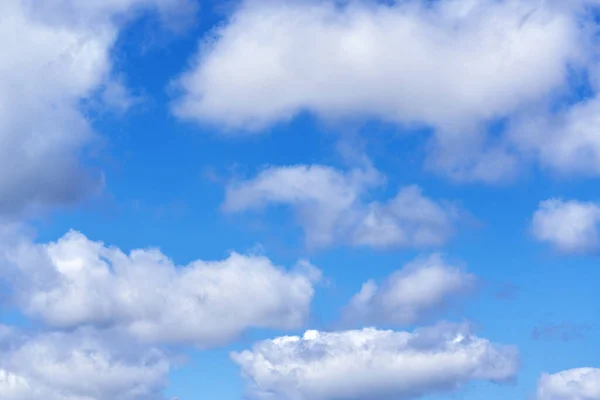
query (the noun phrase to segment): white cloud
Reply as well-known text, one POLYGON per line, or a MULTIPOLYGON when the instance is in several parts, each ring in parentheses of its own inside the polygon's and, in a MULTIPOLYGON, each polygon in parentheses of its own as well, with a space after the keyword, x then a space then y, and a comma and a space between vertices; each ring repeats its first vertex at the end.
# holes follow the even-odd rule
POLYGON ((537 400, 600 400, 600 369, 588 368, 580 368, 560 372, 555 374, 544 374, 541 378, 538 385, 537 400))
POLYGON ((260 126, 286 119, 305 109, 321 114, 368 114, 402 122, 420 122, 447 127, 463 127, 480 120, 509 113, 528 101, 538 99, 565 81, 565 62, 577 55, 577 27, 568 15, 556 12, 550 7, 538 7, 539 1, 470 1, 458 0, 425 5, 421 2, 399 2, 389 5, 356 1, 342 6, 327 2, 246 2, 215 35, 215 40, 204 47, 195 66, 181 81, 186 92, 177 107, 178 115, 236 126, 260 126))
POLYGON ((103 85, 111 85, 112 73, 111 51, 121 27, 117 20, 129 17, 131 10, 145 7, 159 8, 166 13, 172 7, 188 0, 126 0, 92 1, 54 0, 41 2, 26 0, 3 0, 0 4, 0 49, 3 55, 0 64, 0 155, 5 167, 0 178, 0 214, 11 214, 28 209, 73 202, 90 192, 101 188, 103 183, 100 175, 82 169, 79 160, 85 147, 93 142, 93 133, 81 106, 82 101, 94 97, 103 85))
POLYGON ((449 306, 456 298, 466 294, 474 289, 477 280, 475 276, 464 271, 460 268, 450 265, 439 255, 435 254, 429 257, 415 260, 390 276, 380 286, 371 280, 364 284, 360 292, 353 297, 346 311, 348 318, 377 323, 411 324, 435 315, 442 309, 449 306))
POLYGON ((326 333, 308 330, 303 337, 283 337, 261 342, 253 346, 252 350, 232 354, 233 360, 240 365, 243 375, 250 381, 249 390, 251 399, 314 400, 326 400, 343 399, 352 400, 387 399, 408 400, 435 393, 454 390, 472 380, 506 381, 514 378, 518 368, 518 354, 514 347, 496 345, 470 334, 466 328, 452 325, 440 325, 433 328, 423 329, 412 332, 398 332, 369 329, 326 333))
POLYGON ((102 90, 101 98, 103 103, 112 109, 122 113, 128 110, 134 106, 142 102, 143 98, 132 94, 123 83, 116 80, 112 80, 106 84, 102 90))
MULTIPOLYGON (((512 117, 546 105, 558 91, 568 87, 568 67, 589 67, 591 37, 578 13, 587 1, 573 2, 526 0, 491 1, 450 0, 439 2, 417 1, 378 2, 358 1, 245 1, 224 25, 203 41, 191 68, 178 81, 183 93, 174 106, 174 113, 182 118, 223 126, 229 132, 239 129, 254 131, 279 122, 284 122, 306 110, 326 119, 346 119, 358 116, 379 118, 401 124, 429 125, 434 131, 426 167, 460 181, 496 182, 511 178, 519 173, 527 149, 507 138, 484 134, 486 124, 498 118, 512 117)), ((540 151, 550 153, 561 146, 557 145, 540 151)), ((541 161, 553 160, 550 154, 541 161)))
POLYGON ((587 176, 600 176, 600 137, 598 133, 598 127, 600 123, 600 97, 596 97, 577 104, 552 116, 544 115, 529 118, 525 117, 516 123, 510 135, 512 140, 522 151, 530 153, 546 168, 561 174, 577 174, 587 176))
POLYGON ((239 212, 274 205, 287 205, 294 209, 305 232, 307 243, 312 246, 326 246, 339 242, 346 244, 379 248, 392 247, 414 247, 437 246, 446 242, 453 232, 453 223, 457 214, 451 206, 436 202, 422 195, 421 189, 416 186, 408 186, 400 189, 396 196, 383 203, 365 201, 368 190, 383 183, 384 179, 379 173, 371 168, 359 169, 343 172, 330 167, 317 165, 297 165, 293 166, 268 168, 250 180, 233 183, 228 186, 223 207, 226 212, 239 212))
POLYGON ((2 344, 0 352, 0 397, 4 400, 120 400, 156 400, 165 399, 162 394, 169 370, 169 361, 163 353, 154 349, 140 349, 130 343, 125 346, 116 346, 94 333, 77 332, 68 334, 64 333, 52 333, 30 336, 15 333, 2 344))
POLYGON ((116 248, 91 241, 78 232, 70 232, 55 243, 35 245, 26 237, 5 241, 0 253, 3 260, 3 273, 15 287, 16 301, 27 315, 39 318, 52 327, 67 328, 90 326, 125 332, 141 341, 192 344, 201 347, 221 345, 235 338, 248 328, 275 328, 286 329, 299 327, 307 316, 314 291, 313 283, 320 278, 320 272, 306 261, 300 262, 294 271, 286 271, 272 264, 270 260, 261 256, 245 256, 234 253, 222 261, 195 261, 185 266, 177 266, 157 249, 135 250, 127 254, 116 248))
POLYGON ((570 253, 582 253, 596 250, 600 245, 600 238, 598 232, 598 225, 600 221, 600 205, 592 202, 566 201, 558 199, 551 199, 540 203, 538 210, 534 213, 531 228, 534 238, 542 242, 547 242, 561 252, 570 253))

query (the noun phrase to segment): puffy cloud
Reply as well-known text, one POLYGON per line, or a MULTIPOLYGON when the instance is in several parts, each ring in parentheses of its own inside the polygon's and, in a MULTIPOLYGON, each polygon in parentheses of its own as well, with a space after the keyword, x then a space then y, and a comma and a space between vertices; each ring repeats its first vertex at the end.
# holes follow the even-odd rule
POLYGON ((98 334, 78 332, 69 334, 63 333, 51 333, 32 336, 20 335, 14 332, 12 338, 5 338, 0 351, 0 397, 4 400, 36 400, 40 399, 57 400, 154 400, 164 399, 162 393, 169 370, 169 362, 165 354, 155 349, 141 349, 130 343, 125 346, 117 346, 102 339, 98 334))
POLYGON ((128 254, 99 242, 91 241, 78 232, 70 232, 55 243, 34 244, 26 238, 14 239, 1 249, 0 254, 4 263, 4 274, 14 286, 16 301, 26 314, 39 318, 52 327, 67 328, 90 326, 124 332, 144 342, 188 343, 203 347, 225 344, 249 328, 298 328, 308 314, 314 291, 313 283, 320 278, 320 272, 306 261, 300 262, 294 271, 286 271, 274 265, 267 258, 260 256, 245 256, 234 253, 222 261, 195 261, 185 266, 177 266, 157 249, 134 250, 128 254))
POLYGON ((561 174, 575 174, 591 176, 600 176, 600 141, 597 131, 600 120, 600 97, 593 98, 576 104, 554 115, 543 115, 529 118, 525 117, 517 122, 510 135, 513 142, 523 151, 531 154, 546 168, 561 174))
POLYGON ((379 118, 404 125, 433 127, 435 132, 430 143, 426 167, 460 181, 498 182, 514 177, 530 153, 526 143, 535 141, 542 163, 556 163, 552 153, 568 153, 576 165, 590 161, 577 160, 572 147, 591 140, 589 134, 580 135, 577 129, 564 135, 558 129, 548 145, 535 137, 546 135, 543 130, 520 131, 519 135, 532 136, 513 140, 512 135, 486 135, 487 125, 499 119, 519 115, 545 105, 561 90, 568 87, 568 68, 590 67, 591 39, 581 13, 588 1, 571 2, 527 0, 481 1, 452 0, 440 2, 416 1, 373 2, 363 1, 340 2, 330 1, 247 1, 210 37, 203 41, 192 67, 178 81, 183 94, 174 105, 174 113, 182 118, 225 126, 227 133, 239 129, 253 131, 288 120, 306 110, 326 119, 345 119, 359 116, 379 118), (572 146, 560 147, 563 140, 574 141, 572 146))
POLYGON ((346 244, 379 248, 392 247, 412 247, 435 246, 445 243, 453 232, 453 223, 457 215, 453 207, 424 197, 418 186, 408 186, 401 189, 394 198, 382 203, 364 201, 368 190, 383 183, 385 178, 371 168, 357 169, 345 172, 329 167, 317 165, 298 165, 294 166, 268 168, 250 180, 233 183, 228 186, 223 207, 226 212, 238 212, 274 205, 290 205, 297 213, 299 222, 305 230, 307 243, 312 246, 326 246, 339 242, 346 244))
POLYGON ((78 198, 87 189, 100 183, 96 178, 88 176, 78 168, 77 154, 91 138, 91 131, 77 103, 100 85, 110 72, 109 49, 115 38, 115 32, 109 27, 102 27, 94 31, 45 22, 26 7, 23 1, 7 0, 0 7, 0 47, 5 55, 0 62, 0 72, 3 77, 0 88, 0 157, 8 168, 0 179, 0 212, 13 211, 28 205, 69 202, 78 198))
POLYGON ((427 258, 418 259, 408 264, 402 269, 390 275, 380 287, 372 279, 363 285, 361 291, 353 297, 346 311, 348 318, 362 320, 371 323, 389 322, 399 324, 411 324, 436 314, 442 309, 449 306, 454 299, 466 294, 474 289, 476 282, 476 276, 465 272, 460 268, 447 264, 440 255, 435 254, 427 258))
POLYGON ((593 251, 597 249, 600 244, 598 233, 598 224, 600 220, 600 205, 591 202, 567 201, 556 199, 543 201, 533 216, 531 228, 533 235, 537 240, 549 243, 561 252, 570 253, 577 253, 593 251))
POLYGON ((537 400, 596 400, 600 399, 600 369, 588 368, 581 368, 563 371, 555 374, 544 374, 541 378, 538 385, 537 400))
POLYGON ((419 122, 448 127, 463 127, 480 120, 508 113, 530 100, 538 99, 565 81, 565 63, 577 55, 577 27, 569 16, 554 11, 552 7, 539 7, 538 1, 472 1, 456 0, 425 5, 421 2, 395 2, 391 4, 351 2, 342 6, 329 2, 246 2, 215 35, 214 40, 204 47, 194 67, 181 79, 185 94, 175 109, 180 116, 217 122, 232 126, 261 126, 286 119, 306 109, 322 114, 368 114, 402 122, 419 122), (533 79, 530 71, 538 71, 533 79))
POLYGON ((353 331, 330 332, 307 331, 303 337, 282 337, 257 343, 251 350, 232 354, 233 360, 240 365, 243 375, 250 381, 249 392, 252 399, 313 400, 346 399, 350 400, 387 399, 407 400, 444 391, 451 391, 472 380, 486 380, 500 382, 512 379, 518 370, 518 351, 513 347, 496 345, 473 335, 463 326, 440 325, 432 328, 421 329, 412 333, 368 329, 353 331))
POLYGON ((125 0, 91 1, 55 0, 40 2, 28 0, 3 0, 0 5, 0 49, 3 55, 0 65, 0 156, 5 167, 0 178, 0 214, 7 215, 42 207, 73 202, 103 186, 102 177, 81 167, 80 160, 85 147, 93 142, 93 134, 82 103, 93 97, 105 86, 113 89, 111 50, 118 36, 120 27, 118 20, 129 17, 131 10, 147 7, 159 8, 165 12, 188 0, 125 0))

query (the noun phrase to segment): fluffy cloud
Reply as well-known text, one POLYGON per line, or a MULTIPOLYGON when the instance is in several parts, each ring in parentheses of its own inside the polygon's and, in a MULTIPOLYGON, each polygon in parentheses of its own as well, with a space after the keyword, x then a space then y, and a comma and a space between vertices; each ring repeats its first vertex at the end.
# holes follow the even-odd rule
POLYGON ((71 232, 56 242, 43 245, 32 244, 27 237, 9 242, 1 250, 4 274, 14 286, 17 301, 26 314, 39 318, 52 327, 63 328, 90 326, 125 332, 144 342, 188 343, 203 347, 221 345, 233 339, 249 327, 293 329, 301 325, 308 313, 314 290, 313 283, 320 278, 320 272, 306 261, 300 262, 294 271, 286 271, 275 266, 267 258, 260 256, 245 256, 233 253, 226 260, 210 262, 198 260, 179 268, 158 250, 135 250, 127 255, 118 249, 91 241, 78 232, 71 232))
POLYGON ((596 400, 600 399, 600 369, 588 368, 580 368, 560 372, 552 375, 544 374, 539 382, 537 396, 537 400, 596 400))
POLYGON ((204 48, 195 66, 181 81, 186 93, 176 109, 181 116, 240 126, 260 126, 288 118, 305 109, 324 114, 368 114, 402 122, 420 122, 447 127, 463 127, 480 120, 505 114, 532 99, 537 99, 564 82, 566 62, 577 55, 577 27, 568 16, 540 6, 538 1, 472 1, 457 0, 425 5, 420 2, 395 2, 391 5, 352 1, 342 6, 329 2, 246 2, 215 35, 215 40, 204 48), (532 78, 531 71, 538 71, 532 78))
POLYGON ((3 55, 0 66, 0 157, 5 167, 0 178, 0 214, 13 214, 23 210, 73 202, 85 195, 102 187, 102 176, 81 168, 80 159, 84 150, 93 140, 94 136, 82 106, 83 102, 93 97, 105 87, 112 88, 112 65, 110 52, 118 36, 120 26, 117 20, 129 17, 133 9, 158 8, 166 12, 188 0, 127 0, 93 1, 55 0, 40 2, 28 0, 3 0, 0 5, 0 49, 3 55))
POLYGON ((139 349, 135 345, 117 346, 101 339, 97 334, 80 332, 68 334, 46 334, 30 337, 13 333, 12 337, 3 339, 0 351, 0 397, 4 400, 36 400, 40 399, 55 400, 155 400, 164 399, 162 393, 169 370, 169 361, 162 352, 154 349, 139 349))
POLYGON ((600 121, 600 97, 594 97, 551 116, 539 116, 531 118, 525 118, 517 123, 510 135, 512 140, 522 151, 530 153, 546 168, 562 174, 577 174, 591 176, 600 176, 600 139, 597 133, 597 128, 600 121))
POLYGON ((380 287, 372 279, 363 285, 361 291, 353 297, 347 310, 347 317, 372 323, 389 322, 399 324, 410 324, 434 315, 443 308, 448 306, 454 299, 473 290, 476 283, 476 277, 465 272, 460 268, 447 264, 440 255, 433 255, 427 258, 420 259, 408 264, 402 269, 390 275, 380 287))
POLYGON ((379 2, 289 1, 246 1, 215 34, 203 42, 191 69, 178 80, 183 93, 174 105, 175 114, 183 118, 218 124, 230 129, 258 130, 272 124, 288 120, 305 110, 324 118, 341 119, 359 116, 373 117, 402 124, 432 126, 436 133, 431 140, 427 167, 458 180, 500 181, 517 175, 522 162, 533 152, 544 163, 569 171, 597 164, 595 150, 581 150, 590 155, 581 160, 575 150, 593 142, 593 129, 583 132, 584 127, 593 127, 593 106, 582 105, 583 110, 573 110, 565 122, 570 130, 553 129, 549 143, 536 138, 547 135, 540 125, 532 132, 520 128, 517 138, 484 134, 487 124, 499 118, 512 117, 548 105, 548 100, 569 86, 568 69, 589 68, 592 39, 580 12, 589 1, 570 2, 527 0, 452 0, 440 2, 416 1, 379 2), (580 123, 578 118, 588 116, 588 122, 580 123), (569 158, 573 165, 564 165, 564 158, 569 158), (563 157, 555 160, 555 152, 563 157))
POLYGON ((250 397, 254 399, 310 400, 323 400, 346 399, 350 400, 387 399, 407 400, 438 392, 453 390, 472 380, 506 381, 514 377, 518 368, 518 355, 514 347, 496 345, 475 336, 462 326, 441 325, 411 332, 398 332, 369 329, 328 333, 308 330, 303 337, 283 337, 257 343, 252 350, 232 354, 232 358, 241 367, 243 374, 251 383, 249 387, 250 397))
POLYGON ((561 252, 570 253, 577 253, 595 251, 600 245, 600 241, 598 233, 598 224, 600 220, 600 205, 591 202, 565 201, 558 199, 551 199, 541 203, 538 209, 534 214, 531 227, 533 235, 537 240, 549 243, 561 252))
POLYGON ((452 234, 456 211, 450 206, 425 198, 418 186, 408 186, 401 189, 394 198, 382 203, 364 201, 368 190, 384 182, 384 178, 371 168, 359 169, 343 172, 330 167, 315 165, 311 166, 297 165, 296 166, 267 168, 251 180, 238 182, 228 185, 223 209, 229 212, 238 212, 278 204, 290 206, 297 212, 298 219, 305 231, 307 243, 312 246, 327 246, 337 242, 359 246, 368 246, 377 248, 410 246, 414 247, 435 246, 445 243, 452 234))

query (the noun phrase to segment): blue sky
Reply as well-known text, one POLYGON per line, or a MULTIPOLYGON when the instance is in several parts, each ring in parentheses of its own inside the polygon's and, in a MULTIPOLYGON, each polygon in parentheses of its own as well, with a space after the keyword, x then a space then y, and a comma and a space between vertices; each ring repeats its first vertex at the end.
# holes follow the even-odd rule
POLYGON ((0 316, 0 398, 10 400, 184 400, 203 399, 360 400, 465 399, 600 400, 600 347, 597 298, 600 202, 596 189, 600 160, 596 1, 513 0, 304 1, 78 0, 9 0, 0 5, 0 72, 0 156, 5 170, 0 180, 0 276, 3 306, 0 316))

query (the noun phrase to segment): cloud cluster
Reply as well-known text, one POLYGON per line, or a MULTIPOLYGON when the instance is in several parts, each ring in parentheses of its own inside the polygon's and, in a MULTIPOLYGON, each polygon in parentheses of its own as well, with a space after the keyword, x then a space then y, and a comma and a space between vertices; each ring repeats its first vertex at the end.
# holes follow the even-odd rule
POLYGON ((239 212, 275 205, 289 206, 296 212, 298 221, 305 231, 306 241, 310 246, 321 247, 338 243, 377 248, 438 246, 445 243, 452 234, 457 212, 451 205, 432 200, 424 196, 419 186, 408 186, 400 189, 395 197, 384 202, 367 201, 368 190, 384 183, 384 178, 372 168, 356 169, 345 172, 330 167, 318 165, 297 165, 285 167, 273 167, 265 169, 252 179, 233 183, 228 186, 223 207, 226 212, 239 212))
POLYGON ((251 350, 232 354, 233 360, 241 366, 243 374, 249 381, 249 394, 252 399, 319 400, 346 399, 350 400, 387 399, 406 400, 455 389, 473 380, 484 380, 500 382, 514 378, 519 364, 516 348, 499 346, 471 334, 465 326, 439 325, 432 328, 421 329, 414 332, 399 332, 368 329, 354 331, 328 332, 308 331, 301 337, 282 337, 257 343, 251 350))
POLYGON ((56 400, 160 400, 165 398, 161 393, 166 383, 169 370, 169 361, 165 354, 155 349, 142 349, 130 343, 119 345, 117 341, 109 341, 99 335, 89 332, 81 333, 53 333, 30 336, 11 331, 0 339, 0 397, 4 400, 35 400, 39 399, 56 400))
POLYGON ((267 126, 288 120, 306 110, 326 119, 347 119, 359 116, 378 118, 403 125, 433 127, 435 132, 429 147, 427 167, 458 180, 500 181, 518 175, 522 161, 533 159, 560 171, 598 173, 598 146, 593 134, 597 100, 568 109, 562 117, 552 118, 545 112, 560 93, 570 89, 569 72, 593 69, 591 44, 594 29, 589 29, 583 7, 591 1, 568 2, 528 0, 482 1, 451 0, 442 2, 292 1, 247 1, 202 45, 191 69, 178 80, 183 93, 174 106, 175 113, 182 118, 211 123, 229 128, 228 132, 258 131, 267 126), (485 133, 488 124, 501 119, 517 117, 518 122, 501 138, 485 133))
POLYGON ((436 315, 442 309, 449 307, 455 299, 468 293, 474 289, 477 281, 475 276, 464 271, 460 268, 450 265, 439 255, 433 255, 429 257, 416 260, 408 264, 402 269, 392 274, 379 286, 372 279, 365 283, 359 293, 354 296, 346 310, 347 317, 351 319, 376 323, 411 324, 436 315))
POLYGON ((573 200, 567 201, 559 199, 551 199, 542 202, 532 218, 531 229, 534 238, 539 241, 549 243, 560 252, 569 253, 583 253, 597 250, 600 245, 600 238, 598 232, 598 225, 600 221, 600 205, 592 202, 582 202, 573 200))
MULTIPOLYGON (((403 126, 432 128, 426 166, 458 180, 500 181, 517 174, 522 163, 533 159, 554 172, 600 175, 600 140, 594 132, 599 121, 598 77, 584 5, 599 5, 597 0, 503 0, 391 1, 263 1, 247 0, 205 40, 189 70, 178 79, 181 96, 173 105, 176 116, 224 127, 226 132, 257 131, 307 111, 323 119, 374 118, 403 126), (571 90, 570 73, 587 75, 590 98, 555 110, 558 98, 571 90), (498 120, 508 120, 507 128, 497 135, 487 131, 498 120)), ((42 329, 36 334, 0 326, 0 398, 8 400, 162 400, 171 362, 162 345, 193 345, 202 349, 227 344, 251 328, 298 329, 306 321, 321 272, 306 260, 287 270, 263 256, 232 253, 225 259, 177 265, 158 249, 137 249, 128 253, 72 231, 53 243, 37 244, 16 225, 0 225, 0 278, 16 307, 42 329)), ((186 17, 197 7, 193 0, 1 0, 0 5, 0 147, 0 222, 29 212, 75 202, 103 187, 103 176, 85 167, 85 150, 97 140, 85 106, 93 100, 124 111, 134 103, 126 85, 117 78, 111 53, 126 22, 149 10, 169 23, 186 17)), ((286 336, 258 342, 249 350, 231 354, 247 379, 249 397, 256 400, 413 399, 457 389, 473 381, 505 382, 515 378, 519 364, 518 350, 477 337, 465 326, 441 324, 409 332, 369 329, 332 332, 307 331, 302 337, 286 336)), ((453 235, 457 211, 451 204, 426 197, 419 186, 405 186, 385 201, 374 201, 370 196, 386 179, 369 165, 344 171, 321 165, 268 167, 253 178, 228 184, 223 210, 232 214, 281 205, 292 208, 310 246, 323 247, 338 244, 374 248, 439 247, 453 235)), ((347 316, 366 323, 414 324, 432 316, 475 287, 476 277, 436 255, 410 263, 379 284, 369 279, 346 307, 347 316)), ((532 236, 564 253, 588 253, 599 249, 600 204, 552 199, 541 203, 532 220, 532 236)), ((600 369, 582 368, 542 375, 538 385, 537 400, 600 400, 600 369)), ((535 337, 571 336, 571 330, 551 325, 534 331, 535 337)))
POLYGON ((185 266, 177 266, 157 249, 134 250, 127 255, 118 249, 91 241, 78 232, 70 232, 55 243, 35 244, 24 238, 1 247, 4 274, 16 289, 16 301, 27 315, 39 318, 52 327, 64 329, 86 326, 102 329, 112 328, 145 342, 193 344, 202 348, 225 344, 249 328, 273 328, 288 329, 300 327, 308 314, 314 291, 313 285, 320 277, 321 272, 304 260, 292 271, 286 271, 274 265, 267 258, 260 256, 245 256, 234 253, 222 261, 195 261, 185 266))
MULTIPOLYGON (((111 51, 126 21, 146 10, 159 12, 165 22, 175 17, 175 10, 192 3, 187 0, 49 0, 40 2, 29 0, 2 0, 0 4, 0 77, 0 157, 3 169, 0 178, 0 221, 18 219, 24 213, 42 211, 57 206, 73 203, 103 188, 103 175, 85 167, 85 152, 97 139, 88 116, 87 104, 97 100, 125 109, 130 105, 129 91, 115 76, 111 51)), ((52 271, 48 246, 36 246, 14 230, 14 226, 2 225, 0 229, 0 276, 14 284, 5 295, 14 294, 19 303, 30 311, 58 321, 72 321, 69 332, 31 334, 0 326, 0 397, 4 400, 160 400, 166 383, 170 362, 163 352, 148 346, 140 347, 122 337, 80 328, 86 317, 95 318, 94 312, 107 309, 100 302, 115 303, 113 288, 102 287, 103 276, 96 264, 95 273, 86 274, 87 265, 81 265, 82 275, 61 279, 59 271, 52 271)), ((78 254, 65 255, 76 263, 78 254)), ((73 272, 78 266, 63 266, 73 272)))
POLYGON ((538 385, 537 400, 596 400, 600 399, 600 369, 588 368, 579 368, 559 372, 555 374, 544 374, 541 378, 538 385))

